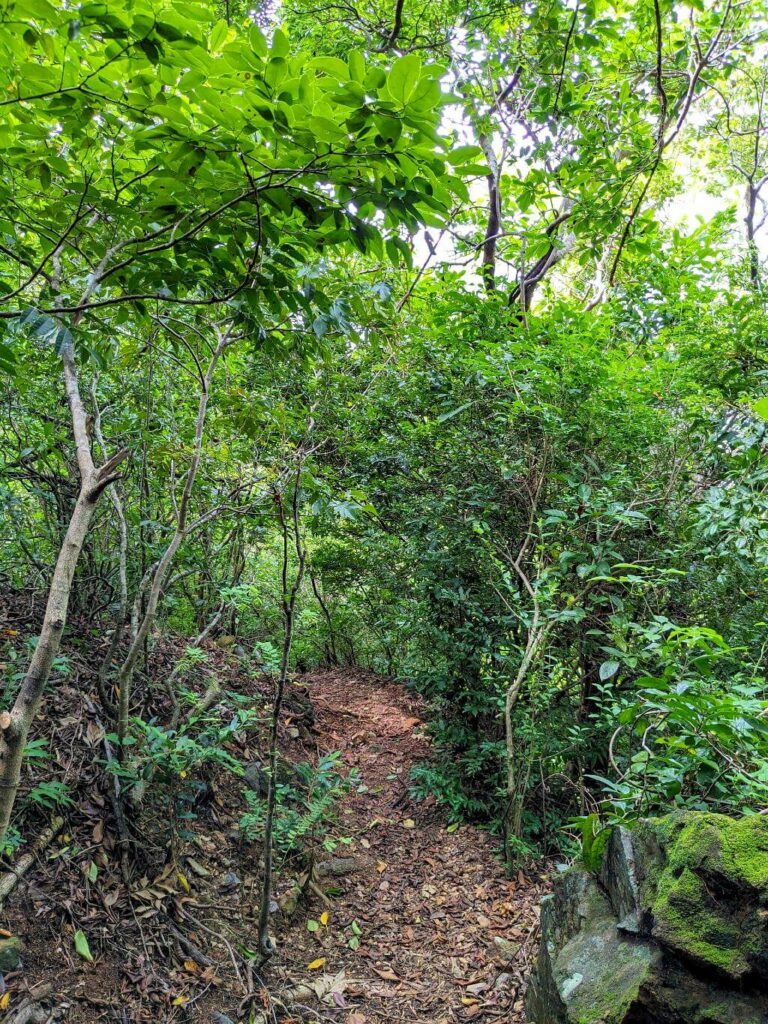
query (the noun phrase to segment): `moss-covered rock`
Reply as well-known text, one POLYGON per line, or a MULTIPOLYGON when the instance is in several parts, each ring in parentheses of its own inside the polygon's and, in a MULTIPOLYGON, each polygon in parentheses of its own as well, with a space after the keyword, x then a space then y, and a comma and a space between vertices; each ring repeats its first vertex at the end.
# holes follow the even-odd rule
POLYGON ((542 943, 539 961, 531 979, 526 999, 528 1020, 543 1024, 622 1024, 635 1003, 642 985, 650 978, 659 954, 651 945, 637 942, 620 933, 609 901, 595 878, 584 869, 574 868, 557 878, 553 895, 547 898, 542 909, 542 943))
POLYGON ((23 949, 21 941, 15 937, 8 937, 10 938, 0 939, 0 974, 6 973, 17 969, 19 966, 23 949))
POLYGON ((737 982, 755 973, 768 983, 768 823, 761 815, 735 820, 719 814, 692 813, 684 816, 677 815, 644 824, 637 835, 647 848, 650 833, 663 855, 657 861, 657 868, 640 881, 641 911, 652 918, 651 934, 659 943, 702 968, 714 970, 737 982))
POLYGON ((578 867, 561 875, 542 911, 542 946, 525 1001, 529 1019, 534 1024, 768 1024, 768 821, 761 817, 734 819, 714 814, 684 813, 644 822, 631 831, 614 829, 597 879, 578 867))

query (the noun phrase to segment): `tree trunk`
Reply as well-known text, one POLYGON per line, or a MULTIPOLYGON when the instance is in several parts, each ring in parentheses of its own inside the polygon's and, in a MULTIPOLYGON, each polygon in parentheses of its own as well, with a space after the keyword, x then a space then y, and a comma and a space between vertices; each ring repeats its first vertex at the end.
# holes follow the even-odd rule
POLYGON ((4 841, 18 790, 25 745, 30 728, 41 703, 43 692, 59 649, 66 622, 75 571, 99 496, 117 477, 115 470, 128 454, 124 449, 97 469, 91 455, 85 411, 79 391, 73 348, 70 342, 62 348, 61 354, 66 391, 71 414, 81 485, 52 577, 44 619, 33 656, 11 711, 0 715, 0 845, 4 841))
POLYGON ((125 755, 124 742, 128 735, 133 680, 139 656, 153 626, 164 585, 176 554, 189 531, 188 520, 190 501, 202 456, 203 436, 213 376, 219 360, 232 342, 231 329, 220 335, 218 344, 211 357, 201 383, 192 454, 177 512, 176 528, 166 549, 152 571, 147 574, 152 578, 143 618, 139 621, 137 616, 129 650, 117 674, 118 694, 117 732, 119 741, 118 757, 122 759, 125 755))

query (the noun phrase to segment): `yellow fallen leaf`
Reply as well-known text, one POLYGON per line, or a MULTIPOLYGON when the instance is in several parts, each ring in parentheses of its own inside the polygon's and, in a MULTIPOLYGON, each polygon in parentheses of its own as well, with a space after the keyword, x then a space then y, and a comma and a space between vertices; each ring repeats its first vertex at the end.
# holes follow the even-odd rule
POLYGON ((184 967, 187 972, 192 973, 197 973, 199 970, 199 965, 194 961, 190 959, 184 961, 184 967))
POLYGON ((403 821, 403 826, 406 828, 411 829, 415 827, 415 822, 412 818, 408 818, 403 821))
POLYGON ((191 891, 191 887, 189 882, 186 877, 183 873, 179 872, 177 876, 178 880, 185 892, 190 893, 191 891))
POLYGON ((388 865, 387 862, 379 860, 376 864, 376 868, 377 872, 382 873, 386 870, 388 865))
POLYGON ((189 997, 183 994, 176 997, 172 1002, 172 1006, 181 1006, 188 1002, 189 997))
POLYGON ((0 1009, 5 1009, 8 1007, 10 1000, 10 991, 6 991, 0 998, 0 1009))
POLYGON ((320 916, 320 923, 324 926, 328 925, 329 917, 329 911, 324 911, 320 916))
POLYGON ((480 1002, 476 999, 467 997, 462 997, 461 1001, 464 1006, 475 1006, 480 1002))
POLYGON ((326 958, 322 957, 312 961, 308 965, 308 970, 317 970, 325 966, 326 962, 326 958))

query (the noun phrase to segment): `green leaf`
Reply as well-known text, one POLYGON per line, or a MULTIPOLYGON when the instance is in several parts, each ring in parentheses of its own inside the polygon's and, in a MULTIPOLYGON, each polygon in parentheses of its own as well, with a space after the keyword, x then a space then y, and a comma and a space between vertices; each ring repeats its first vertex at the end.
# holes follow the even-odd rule
POLYGON ((227 38, 230 28, 226 20, 220 19, 215 25, 211 32, 209 40, 209 46, 212 51, 218 51, 227 38))
POLYGON ((317 932, 320 927, 319 922, 313 919, 309 919, 306 924, 307 931, 312 932, 317 932))
POLYGON ((600 666, 599 673, 601 681, 605 681, 613 677, 618 671, 620 667, 620 662, 611 660, 603 662, 600 666))
POLYGON ((290 51, 290 46, 288 38, 286 34, 283 30, 279 28, 275 30, 272 41, 271 52, 272 57, 276 57, 283 58, 287 57, 290 51))
POLYGON ((311 66, 342 82, 348 81, 350 77, 350 73, 348 65, 341 58, 331 57, 319 57, 311 62, 311 66))
POLYGON ((755 401, 752 405, 752 409, 756 415, 765 420, 768 421, 768 396, 755 401))
POLYGON ((412 96, 418 84, 421 70, 421 60, 417 54, 408 54, 395 61, 387 77, 386 86, 391 97, 399 103, 404 106, 412 96))
POLYGON ((91 953, 86 935, 82 930, 78 929, 74 934, 74 943, 75 949, 79 956, 85 960, 93 963, 93 957, 91 953))
POLYGON ((317 116, 309 118, 309 127, 316 138, 322 142, 332 143, 341 141, 347 138, 346 132, 342 129, 333 121, 326 117, 317 116))
POLYGON ((15 376, 16 372, 16 358, 11 348, 0 342, 0 371, 10 376, 15 376))
POLYGON ((352 50, 348 55, 349 76, 354 80, 362 83, 365 78, 365 63, 363 55, 357 50, 352 50))
POLYGON ((446 153, 445 158, 449 163, 455 166, 465 164, 471 160, 483 159, 482 151, 479 147, 471 145, 465 145, 456 147, 446 153))
POLYGON ((468 402, 448 412, 444 413, 437 417, 437 423, 443 423, 453 418, 470 407, 473 403, 468 402))
POLYGON ((374 122, 384 142, 389 144, 396 143, 401 136, 403 127, 402 122, 399 118, 384 114, 377 114, 374 118, 374 122))
POLYGON ((269 51, 266 39, 260 28, 256 25, 252 25, 248 34, 250 45, 254 53, 260 58, 265 59, 268 55, 269 51))

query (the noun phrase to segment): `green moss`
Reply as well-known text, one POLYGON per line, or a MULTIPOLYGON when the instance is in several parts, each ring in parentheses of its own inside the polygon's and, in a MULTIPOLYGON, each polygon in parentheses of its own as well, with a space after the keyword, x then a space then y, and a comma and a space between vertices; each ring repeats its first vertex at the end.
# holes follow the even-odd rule
POLYGON ((735 820, 719 814, 689 813, 645 823, 643 840, 648 842, 654 839, 666 854, 662 868, 645 881, 647 900, 654 917, 654 934, 659 941, 680 953, 738 979, 752 970, 754 958, 766 955, 768 945, 759 912, 768 902, 768 820, 755 816, 735 820))
POLYGON ((749 968, 740 946, 740 933, 735 924, 724 919, 719 908, 713 907, 704 881, 693 871, 686 867, 678 877, 668 870, 662 877, 653 910, 659 936, 693 958, 713 965, 730 974, 741 975, 749 968))
POLYGON ((704 871, 716 871, 728 879, 740 885, 745 883, 768 896, 768 823, 763 816, 753 816, 736 819, 717 814, 696 814, 690 816, 680 831, 668 857, 670 867, 691 865, 695 863, 704 871))

